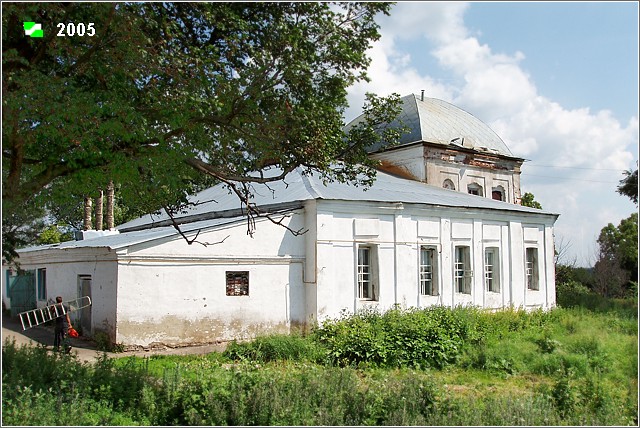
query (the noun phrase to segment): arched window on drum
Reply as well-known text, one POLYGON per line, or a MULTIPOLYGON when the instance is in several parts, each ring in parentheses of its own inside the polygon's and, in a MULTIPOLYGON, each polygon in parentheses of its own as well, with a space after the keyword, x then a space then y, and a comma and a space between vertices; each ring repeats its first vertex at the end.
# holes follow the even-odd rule
POLYGON ((476 183, 472 183, 467 186, 468 188, 468 193, 471 194, 480 196, 484 196, 483 187, 476 183))
POLYGON ((443 188, 452 190, 456 190, 453 181, 449 179, 446 179, 443 184, 443 188))
POLYGON ((506 194, 504 188, 501 186, 497 186, 492 189, 492 199, 501 201, 505 201, 506 199, 505 198, 506 194))

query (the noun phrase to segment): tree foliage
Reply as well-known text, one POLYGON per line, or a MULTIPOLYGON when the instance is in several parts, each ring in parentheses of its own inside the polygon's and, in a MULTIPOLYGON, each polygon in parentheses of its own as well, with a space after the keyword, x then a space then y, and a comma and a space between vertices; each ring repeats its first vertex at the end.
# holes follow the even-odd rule
POLYGON ((629 197, 632 202, 637 205, 638 203, 638 168, 634 171, 629 170, 624 172, 626 177, 620 181, 617 191, 621 195, 629 197))
POLYGON ((529 207, 538 209, 542 209, 542 205, 540 203, 535 200, 535 196, 531 193, 529 192, 525 192, 521 199, 521 205, 529 207))
POLYGON ((252 191, 248 183, 280 180, 294 168, 319 172, 324 178, 368 185, 374 180, 376 162, 366 157, 366 147, 381 138, 393 141, 399 131, 381 129, 383 123, 391 123, 399 111, 399 96, 378 98, 370 94, 364 108, 366 120, 345 135, 342 116, 347 104, 347 87, 366 79, 367 49, 380 37, 375 16, 389 13, 391 3, 264 3, 260 2, 164 3, 3 3, 3 133, 3 255, 8 258, 21 242, 16 232, 36 220, 45 208, 60 206, 70 194, 90 194, 111 180, 122 185, 120 197, 144 213, 180 205, 189 194, 214 182, 224 182, 246 203, 252 191), (57 23, 94 23, 96 36, 57 37, 57 23), (22 28, 22 21, 43 22, 44 38, 27 38, 22 28), (276 167, 280 173, 266 177, 254 172, 276 167), (31 218, 25 219, 16 213, 32 205, 31 218))
POLYGON ((599 252, 595 266, 596 276, 596 281, 604 295, 624 294, 626 288, 631 285, 627 281, 638 282, 638 213, 633 213, 627 218, 622 220, 617 227, 610 223, 602 229, 598 238, 599 252))

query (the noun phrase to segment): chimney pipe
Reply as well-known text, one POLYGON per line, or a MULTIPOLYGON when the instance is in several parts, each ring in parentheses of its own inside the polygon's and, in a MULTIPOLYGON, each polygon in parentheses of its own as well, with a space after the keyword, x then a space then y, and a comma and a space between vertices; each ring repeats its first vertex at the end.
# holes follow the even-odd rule
POLYGON ((424 101, 424 94, 425 90, 421 90, 421 101, 424 101))
POLYGON ((95 221, 96 225, 95 226, 96 230, 101 231, 103 228, 103 199, 104 193, 102 189, 98 189, 98 196, 96 200, 95 211, 95 221))
POLYGON ((106 218, 106 224, 107 230, 112 230, 114 227, 114 184, 112 180, 110 180, 107 189, 107 194, 106 211, 107 209, 106 218))
POLYGON ((84 209, 83 230, 91 230, 92 228, 91 220, 92 212, 92 200, 89 196, 85 196, 84 199, 84 209))

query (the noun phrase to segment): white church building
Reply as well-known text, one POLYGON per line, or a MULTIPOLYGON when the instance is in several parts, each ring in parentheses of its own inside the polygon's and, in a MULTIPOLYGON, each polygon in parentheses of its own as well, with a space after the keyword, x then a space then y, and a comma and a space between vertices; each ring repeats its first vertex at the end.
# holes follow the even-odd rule
MULTIPOLYGON (((148 215, 116 227, 118 231, 86 239, 19 250, 21 268, 32 275, 20 275, 27 288, 34 291, 29 306, 40 307, 59 294, 67 301, 87 294, 93 301, 91 308, 73 313, 85 336, 106 331, 113 342, 132 347, 197 344, 252 337, 265 332, 287 332, 369 306, 380 308, 473 305, 485 308, 551 308, 555 306, 555 283, 553 226, 559 215, 519 205, 521 158, 514 157, 501 139, 487 126, 468 113, 443 101, 411 95, 404 97, 403 119, 412 129, 398 146, 372 148, 372 156, 382 161, 382 167, 370 189, 335 182, 324 185, 320 178, 294 170, 281 182, 254 186, 254 203, 283 225, 258 217, 253 238, 247 234, 247 219, 242 213, 239 200, 220 184, 191 197, 194 207, 175 218, 186 236, 197 241, 190 244, 177 232, 166 215, 148 215), (298 236, 288 229, 306 231, 298 236)), ((3 304, 14 307, 16 272, 4 265, 3 304)))

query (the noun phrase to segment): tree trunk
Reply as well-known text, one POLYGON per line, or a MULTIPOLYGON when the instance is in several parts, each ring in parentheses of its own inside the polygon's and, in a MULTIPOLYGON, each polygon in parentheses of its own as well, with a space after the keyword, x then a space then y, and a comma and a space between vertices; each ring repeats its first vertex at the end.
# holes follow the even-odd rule
POLYGON ((110 181, 107 187, 107 194, 106 211, 107 209, 106 218, 106 226, 108 230, 112 230, 114 227, 114 186, 113 181, 110 181))
POLYGON ((86 230, 91 230, 92 228, 91 216, 92 212, 92 200, 89 196, 85 196, 84 201, 84 220, 83 229, 86 230))
POLYGON ((98 196, 96 200, 95 215, 96 226, 96 230, 101 231, 103 227, 103 199, 104 193, 102 189, 101 188, 98 192, 98 196))

